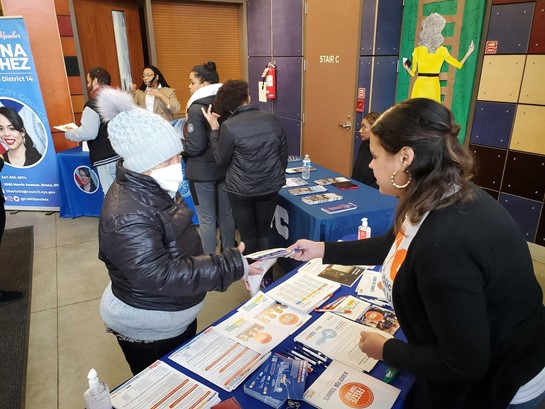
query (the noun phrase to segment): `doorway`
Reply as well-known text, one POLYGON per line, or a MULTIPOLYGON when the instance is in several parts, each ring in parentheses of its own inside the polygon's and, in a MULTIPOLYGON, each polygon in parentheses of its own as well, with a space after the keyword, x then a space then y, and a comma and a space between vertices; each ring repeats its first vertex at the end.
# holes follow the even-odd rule
POLYGON ((353 152, 355 119, 355 106, 357 94, 357 79, 359 63, 360 26, 362 13, 360 0, 344 0, 342 6, 330 0, 307 0, 304 21, 305 68, 303 74, 304 81, 303 92, 303 111, 304 115, 303 132, 303 145, 302 154, 309 154, 313 162, 344 175, 350 176, 353 152))

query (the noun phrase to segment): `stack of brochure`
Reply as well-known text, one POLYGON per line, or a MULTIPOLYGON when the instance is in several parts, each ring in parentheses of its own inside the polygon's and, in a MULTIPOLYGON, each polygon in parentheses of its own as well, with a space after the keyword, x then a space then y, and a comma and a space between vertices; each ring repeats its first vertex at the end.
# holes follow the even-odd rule
POLYGON ((111 399, 113 406, 117 409, 131 409, 167 407, 172 408, 209 407, 221 402, 217 392, 161 361, 157 361, 135 376, 111 393, 111 399))
POLYGON ((169 359, 202 377, 217 386, 229 392, 237 387, 263 362, 268 358, 269 354, 260 354, 222 334, 213 327, 209 327, 170 355, 169 359))
POLYGON ((309 196, 304 197, 300 200, 305 203, 310 205, 331 202, 341 200, 343 199, 343 196, 335 194, 336 193, 320 193, 322 194, 317 194, 309 196))
POLYGON ((302 187, 289 189, 288 192, 293 195, 302 195, 306 194, 324 192, 328 190, 325 187, 317 185, 312 186, 302 187))
POLYGON ((392 407, 400 393, 399 389, 343 364, 339 362, 333 361, 323 373, 319 377, 307 390, 304 396, 304 400, 317 408, 328 409, 360 408, 375 409, 388 409, 392 407))
POLYGON ((351 321, 337 314, 330 312, 326 312, 297 335, 294 340, 312 349, 322 353, 332 360, 336 360, 359 370, 367 372, 373 369, 378 361, 369 357, 357 347, 360 340, 360 333, 363 331, 378 333, 386 338, 392 338, 392 335, 386 332, 351 321))
POLYGON ((249 378, 244 385, 243 389, 245 393, 264 403, 277 409, 283 406, 287 399, 296 400, 302 400, 304 394, 307 371, 307 361, 294 359, 280 355, 275 353, 271 355, 267 361, 249 378))

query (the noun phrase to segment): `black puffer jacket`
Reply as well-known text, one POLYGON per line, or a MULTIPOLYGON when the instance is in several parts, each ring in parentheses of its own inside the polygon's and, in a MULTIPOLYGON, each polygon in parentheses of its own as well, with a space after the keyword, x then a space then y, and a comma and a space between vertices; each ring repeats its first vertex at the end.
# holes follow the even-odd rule
POLYGON ((184 139, 183 143, 184 147, 183 155, 186 160, 186 176, 189 181, 196 182, 207 182, 219 180, 224 180, 226 173, 226 166, 218 165, 214 160, 209 143, 210 126, 203 114, 201 108, 208 109, 209 105, 213 103, 215 96, 211 95, 197 100, 192 103, 187 112, 187 118, 184 127, 184 139))
POLYGON ((263 112, 248 105, 237 108, 230 117, 223 123, 219 131, 213 131, 211 135, 211 144, 214 157, 217 163, 228 167, 225 185, 225 190, 231 193, 248 196, 261 196, 279 191, 285 183, 285 170, 287 166, 287 145, 284 131, 278 119, 272 114, 263 112))
POLYGON ((176 202, 149 176, 127 170, 120 161, 117 166, 117 176, 104 201, 99 226, 99 258, 105 263, 110 275, 114 295, 125 303, 136 308, 152 310, 179 311, 192 307, 202 301, 207 291, 225 291, 229 285, 243 276, 244 266, 241 254, 235 249, 228 249, 220 256, 203 256, 201 242, 196 228, 191 224, 192 212, 178 194, 176 202))

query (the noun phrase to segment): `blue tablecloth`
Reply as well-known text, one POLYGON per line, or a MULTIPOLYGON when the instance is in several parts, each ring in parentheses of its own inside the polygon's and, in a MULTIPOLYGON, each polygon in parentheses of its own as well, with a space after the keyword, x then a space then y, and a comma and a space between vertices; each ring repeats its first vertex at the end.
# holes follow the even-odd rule
MULTIPOLYGON (((392 224, 397 203, 397 199, 391 196, 382 195, 378 190, 356 181, 352 180, 359 188, 348 190, 342 190, 330 185, 325 186, 328 191, 343 196, 342 200, 330 203, 309 205, 301 201, 302 196, 291 195, 286 187, 281 189, 278 205, 276 209, 271 236, 271 247, 287 247, 302 238, 318 241, 336 241, 350 234, 357 234, 358 227, 361 223, 361 218, 366 217, 372 230, 372 237, 385 233, 392 224), (335 214, 328 214, 319 209, 323 206, 351 202, 357 205, 357 209, 335 214)), ((308 182, 310 186, 315 185, 314 181, 318 179, 337 177, 341 175, 313 163, 317 171, 312 171, 308 182)), ((291 259, 280 259, 279 262, 285 271, 290 271, 301 264, 291 259)), ((288 163, 288 168, 302 166, 302 161, 288 163)), ((295 177, 301 177, 301 174, 286 174, 286 178, 295 177)))
MULTIPOLYGON (((244 393, 242 385, 231 392, 227 392, 212 384, 205 379, 195 374, 174 362, 169 360, 167 355, 161 359, 173 367, 210 387, 219 392, 220 398, 224 400, 234 395, 244 409, 255 408, 270 408, 270 407, 244 393)), ((414 377, 405 373, 400 373, 390 384, 401 390, 400 394, 392 408, 397 409, 404 408, 406 398, 414 382, 414 377)), ((312 312, 310 320, 297 331, 292 334, 280 344, 272 350, 280 353, 286 349, 292 349, 295 345, 293 339, 305 328, 318 318, 323 313, 312 312)), ((380 360, 375 367, 369 374, 380 380, 384 378, 387 368, 387 366, 380 360)), ((343 295, 355 295, 357 282, 351 287, 342 286, 335 293, 332 299, 335 299, 343 295)), ((295 274, 297 270, 293 270, 288 274, 277 281, 266 290, 270 290, 295 274)), ((311 385, 317 378, 319 374, 313 373, 307 377, 307 387, 311 385)), ((213 326, 224 320, 234 314, 236 310, 231 311, 212 325, 213 326)), ((394 337, 404 340, 406 340, 404 335, 401 330, 398 330, 394 337)), ((312 406, 302 401, 300 408, 312 408, 312 406)), ((287 408, 287 403, 282 407, 287 408)))
MULTIPOLYGON (((348 234, 356 233, 362 217, 367 217, 372 231, 372 235, 379 235, 385 233, 392 223, 397 202, 396 198, 380 194, 378 190, 353 180, 351 181, 360 188, 348 190, 342 190, 330 185, 325 186, 329 192, 344 196, 341 201, 320 204, 308 205, 301 201, 302 196, 295 196, 288 193, 288 188, 281 189, 278 207, 275 214, 275 220, 273 228, 275 235, 274 242, 281 247, 290 244, 301 238, 305 238, 317 241, 335 241, 348 234), (336 204, 350 202, 358 205, 357 209, 335 214, 328 214, 319 209, 323 206, 336 204)), ((309 185, 315 185, 314 180, 341 176, 334 172, 314 164, 312 165, 318 170, 312 171, 309 181, 309 185)), ((290 162, 289 167, 301 166, 302 162, 290 162)), ((286 174, 286 177, 300 177, 300 174, 286 174)))
MULTIPOLYGON (((61 195, 60 210, 60 218, 74 218, 82 216, 92 216, 99 217, 104 197, 102 188, 99 184, 98 174, 94 170, 90 168, 89 152, 83 152, 81 147, 71 148, 57 154, 60 178, 60 191, 61 195), (95 182, 96 190, 93 192, 86 192, 79 187, 77 172, 82 167, 90 171, 91 176, 95 182)), ((184 181, 179 191, 187 204, 193 212, 193 217, 192 222, 198 225, 198 220, 191 195, 188 182, 185 178, 185 165, 182 160, 182 171, 184 175, 184 181)))
POLYGON ((100 185, 97 173, 91 167, 88 152, 83 152, 81 147, 71 148, 57 154, 57 158, 60 178, 60 192, 61 196, 60 207, 60 217, 65 218, 73 218, 83 216, 100 216, 100 213, 104 195, 100 185), (78 183, 78 170, 82 168, 89 172, 96 188, 93 192, 85 192, 78 183))

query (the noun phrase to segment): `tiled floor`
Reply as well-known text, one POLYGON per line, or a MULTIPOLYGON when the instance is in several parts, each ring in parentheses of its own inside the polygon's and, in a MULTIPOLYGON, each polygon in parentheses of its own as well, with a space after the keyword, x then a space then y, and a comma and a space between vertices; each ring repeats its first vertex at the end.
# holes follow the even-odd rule
MULTIPOLYGON (((86 374, 92 366, 112 388, 132 376, 114 337, 106 333, 97 309, 103 289, 109 281, 105 267, 98 259, 97 228, 98 218, 59 219, 58 213, 48 216, 41 212, 20 212, 13 215, 8 212, 6 228, 34 225, 35 244, 29 354, 27 374, 26 409, 75 409, 84 407, 82 395, 87 386, 86 374)), ((225 293, 209 293, 205 307, 199 317, 199 331, 247 299, 247 291, 239 281, 225 293)), ((530 245, 538 278, 545 288, 545 247, 530 245)))
MULTIPOLYGON (((43 212, 20 212, 13 215, 7 212, 7 228, 34 225, 34 261, 29 350, 26 391, 26 409, 75 409, 84 407, 83 393, 87 387, 86 375, 92 366, 97 370, 100 377, 112 387, 117 386, 132 375, 113 336, 105 333, 98 309, 101 295, 109 280, 103 263, 98 259, 97 218, 60 219, 58 213, 48 216, 43 212)), ((199 330, 207 326, 249 298, 242 282, 237 282, 225 293, 209 293, 203 310, 199 316, 199 330)))

